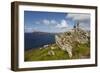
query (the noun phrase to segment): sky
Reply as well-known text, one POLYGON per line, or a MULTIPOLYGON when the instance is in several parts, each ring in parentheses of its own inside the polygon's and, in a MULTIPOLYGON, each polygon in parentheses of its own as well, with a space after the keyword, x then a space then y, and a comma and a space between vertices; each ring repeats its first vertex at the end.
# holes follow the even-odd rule
POLYGON ((54 12, 46 12, 32 11, 24 11, 24 28, 25 32, 26 32, 28 33, 37 31, 46 32, 54 33, 65 32, 73 28, 73 26, 76 24, 77 20, 80 24, 80 27, 86 30, 90 30, 90 14, 86 14, 74 13, 68 13, 54 12))

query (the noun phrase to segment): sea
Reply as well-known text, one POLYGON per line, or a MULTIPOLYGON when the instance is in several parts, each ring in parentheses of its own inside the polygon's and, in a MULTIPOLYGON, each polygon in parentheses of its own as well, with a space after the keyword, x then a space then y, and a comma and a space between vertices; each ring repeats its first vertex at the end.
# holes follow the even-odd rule
POLYGON ((43 45, 46 45, 55 43, 55 34, 49 33, 35 32, 33 33, 24 33, 24 46, 25 50, 35 49, 41 47, 43 47, 43 45))

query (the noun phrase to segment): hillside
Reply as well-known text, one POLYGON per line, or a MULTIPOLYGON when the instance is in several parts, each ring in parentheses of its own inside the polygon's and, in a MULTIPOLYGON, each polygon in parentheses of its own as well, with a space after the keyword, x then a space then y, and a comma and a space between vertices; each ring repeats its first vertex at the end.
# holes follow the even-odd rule
POLYGON ((25 52, 25 61, 37 61, 52 60, 62 60, 77 59, 83 59, 90 58, 90 31, 83 30, 79 27, 78 23, 74 28, 66 32, 61 33, 57 34, 55 34, 55 43, 53 44, 43 45, 43 46, 39 48, 33 49, 26 51, 25 52))
MULTIPOLYGON (((49 45, 49 46, 36 49, 33 49, 25 52, 25 61, 37 61, 52 60, 59 60, 74 59, 84 59, 89 58, 89 54, 90 48, 89 50, 88 44, 79 44, 78 48, 77 46, 75 46, 75 49, 73 51, 73 56, 70 58, 67 51, 65 51, 59 48, 58 45, 54 44, 51 45, 49 45)), ((76 43, 74 44, 76 45, 76 43)))

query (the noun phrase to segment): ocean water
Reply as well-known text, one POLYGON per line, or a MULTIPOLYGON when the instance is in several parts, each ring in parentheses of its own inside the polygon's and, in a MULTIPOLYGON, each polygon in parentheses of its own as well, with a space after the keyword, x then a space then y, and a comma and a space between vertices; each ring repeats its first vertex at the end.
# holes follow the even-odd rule
POLYGON ((42 33, 38 32, 40 33, 37 32, 35 33, 24 33, 24 46, 25 50, 34 49, 41 47, 44 45, 51 44, 55 43, 55 34, 47 33, 42 33))

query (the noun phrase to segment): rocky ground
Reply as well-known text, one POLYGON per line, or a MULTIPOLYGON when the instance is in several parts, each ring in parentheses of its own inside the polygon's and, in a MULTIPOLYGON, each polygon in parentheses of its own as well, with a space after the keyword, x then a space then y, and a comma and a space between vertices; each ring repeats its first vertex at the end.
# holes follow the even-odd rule
MULTIPOLYGON (((62 50, 67 51, 70 58, 73 56, 73 52, 75 44, 76 43, 78 44, 76 45, 82 44, 86 44, 87 42, 90 46, 89 40, 90 42, 90 36, 88 32, 81 29, 79 29, 75 30, 77 29, 74 29, 70 30, 70 31, 59 34, 58 33, 55 37, 56 41, 56 43, 62 50)), ((77 45, 77 47, 78 47, 78 46, 77 45)))

